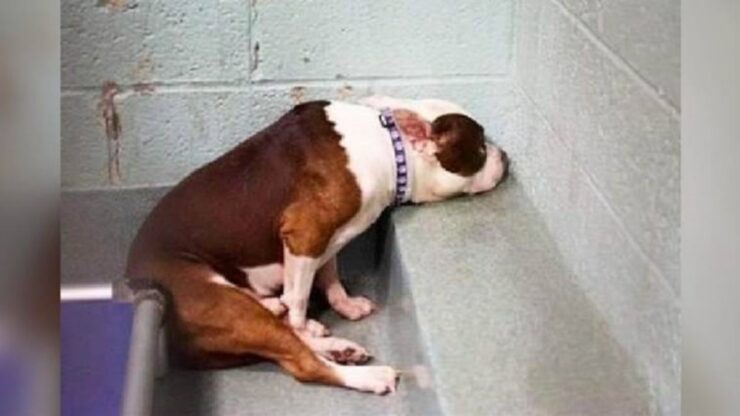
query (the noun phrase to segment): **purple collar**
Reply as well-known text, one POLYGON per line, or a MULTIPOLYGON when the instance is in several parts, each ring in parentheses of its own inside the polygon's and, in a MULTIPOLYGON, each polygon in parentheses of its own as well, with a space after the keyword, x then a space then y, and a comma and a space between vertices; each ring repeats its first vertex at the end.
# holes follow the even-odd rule
POLYGON ((379 117, 381 125, 386 128, 389 132, 394 151, 396 172, 396 190, 395 194, 394 205, 400 205, 408 201, 409 197, 407 194, 410 190, 409 188, 408 165, 403 140, 392 114, 392 110, 386 108, 382 110, 379 117))

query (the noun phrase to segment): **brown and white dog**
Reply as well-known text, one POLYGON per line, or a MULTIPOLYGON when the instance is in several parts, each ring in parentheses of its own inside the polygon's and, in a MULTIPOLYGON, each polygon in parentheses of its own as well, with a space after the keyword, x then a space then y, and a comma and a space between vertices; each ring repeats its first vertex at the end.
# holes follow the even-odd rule
POLYGON ((192 173, 164 196, 145 221, 130 249, 126 273, 129 278, 152 279, 165 288, 172 302, 167 317, 171 349, 181 362, 200 368, 233 366, 250 362, 255 356, 275 361, 300 381, 331 384, 381 394, 395 390, 397 372, 388 366, 345 366, 367 362, 369 355, 359 344, 330 336, 320 323, 306 318, 307 302, 314 283, 326 296, 331 307, 343 317, 354 320, 367 316, 375 307, 367 298, 348 296, 337 275, 336 254, 347 242, 369 227, 387 207, 397 200, 420 203, 491 190, 504 178, 508 163, 505 152, 485 142, 483 128, 455 104, 439 100, 402 100, 385 97, 370 97, 357 104, 333 101, 316 101, 297 105, 276 122, 222 156, 192 173), (391 141, 392 129, 381 124, 381 108, 394 119, 397 143, 391 141), (399 150, 404 162, 399 164, 399 150))

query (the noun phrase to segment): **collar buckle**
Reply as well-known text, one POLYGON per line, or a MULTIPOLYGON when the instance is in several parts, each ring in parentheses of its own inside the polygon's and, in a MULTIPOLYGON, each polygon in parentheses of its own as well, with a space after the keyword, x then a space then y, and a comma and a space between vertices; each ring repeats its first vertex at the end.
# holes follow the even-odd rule
POLYGON ((386 109, 379 115, 379 119, 382 126, 388 129, 396 126, 395 122, 390 111, 386 109))

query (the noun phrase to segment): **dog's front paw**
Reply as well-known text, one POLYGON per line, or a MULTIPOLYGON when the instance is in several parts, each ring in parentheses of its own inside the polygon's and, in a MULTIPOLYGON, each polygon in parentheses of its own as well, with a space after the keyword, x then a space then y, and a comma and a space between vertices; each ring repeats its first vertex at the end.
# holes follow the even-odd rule
POLYGON ((328 337, 331 333, 329 329, 321 323, 317 321, 309 318, 306 322, 305 330, 310 336, 317 337, 328 337))
POLYGON ((364 297, 359 296, 357 297, 349 297, 334 301, 331 305, 336 312, 345 318, 351 320, 359 320, 371 314, 376 308, 375 303, 364 297))
MULTIPOLYGON (((331 335, 331 331, 327 327, 321 323, 315 320, 311 319, 306 319, 303 327, 293 327, 294 332, 295 332, 299 335, 308 337, 313 338, 323 338, 327 337, 331 335)), ((287 316, 283 317, 283 321, 290 326, 292 326, 287 316)))

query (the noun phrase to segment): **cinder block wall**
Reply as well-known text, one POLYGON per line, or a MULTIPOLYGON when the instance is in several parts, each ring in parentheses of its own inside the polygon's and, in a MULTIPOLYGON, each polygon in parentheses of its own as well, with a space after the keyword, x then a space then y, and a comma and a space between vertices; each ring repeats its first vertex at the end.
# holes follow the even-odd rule
POLYGON ((679 320, 679 9, 679 1, 522 0, 401 2, 391 1, 328 1, 202 0, 186 2, 118 0, 65 0, 62 4, 62 184, 64 189, 113 188, 170 184, 268 124, 294 103, 313 98, 354 99, 374 93, 416 97, 441 97, 465 104, 512 156, 515 176, 542 214, 569 267, 610 332, 638 364, 655 400, 655 413, 678 414, 680 397, 679 320))
POLYGON ((502 143, 512 154, 518 177, 546 221, 553 236, 578 282, 608 325, 608 329, 636 361, 651 389, 657 414, 680 414, 680 341, 679 308, 680 286, 679 260, 680 154, 680 2, 671 0, 642 1, 558 0, 521 0, 516 4, 515 89, 502 143))
POLYGON ((374 93, 427 97, 443 97, 465 103, 494 135, 500 134, 506 100, 511 90, 513 0, 399 2, 390 0, 358 1, 330 0, 326 1, 204 0, 178 2, 133 0, 66 0, 62 2, 62 182, 64 189, 127 187, 174 183, 197 167, 267 125, 294 103, 314 98, 341 98, 351 100, 374 93))

